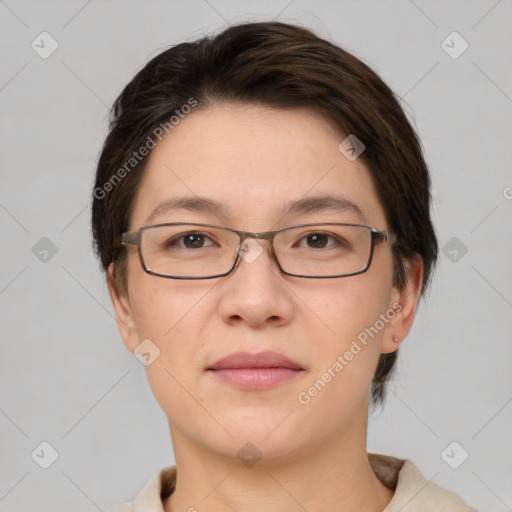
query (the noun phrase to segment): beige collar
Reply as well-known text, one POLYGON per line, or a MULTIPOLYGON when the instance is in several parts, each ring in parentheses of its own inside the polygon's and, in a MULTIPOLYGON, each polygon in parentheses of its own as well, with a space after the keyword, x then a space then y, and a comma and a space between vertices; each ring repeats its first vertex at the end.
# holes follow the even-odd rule
MULTIPOLYGON (((380 454, 368 453, 369 463, 377 476, 382 483, 395 491, 393 498, 383 512, 429 512, 433 510, 441 512, 477 512, 476 510, 468 506, 455 494, 426 479, 411 461, 380 454)), ((138 495, 132 505, 126 504, 115 508, 110 512, 164 512, 162 500, 166 498, 174 491, 176 480, 176 466, 167 466, 156 473, 138 495)))

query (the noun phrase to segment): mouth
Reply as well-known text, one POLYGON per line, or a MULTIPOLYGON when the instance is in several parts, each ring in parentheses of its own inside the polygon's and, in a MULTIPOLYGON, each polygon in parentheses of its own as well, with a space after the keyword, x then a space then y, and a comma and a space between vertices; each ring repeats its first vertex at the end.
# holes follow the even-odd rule
POLYGON ((275 352, 264 352, 257 354, 251 354, 244 352, 237 352, 226 357, 218 361, 206 370, 217 378, 226 383, 242 389, 266 389, 301 375, 304 370, 299 364, 283 355, 275 352))

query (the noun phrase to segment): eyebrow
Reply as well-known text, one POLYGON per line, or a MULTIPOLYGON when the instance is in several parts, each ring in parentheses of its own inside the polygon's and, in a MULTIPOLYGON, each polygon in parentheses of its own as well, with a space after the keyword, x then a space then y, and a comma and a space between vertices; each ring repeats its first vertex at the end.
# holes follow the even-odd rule
POLYGON ((153 221, 158 216, 163 214, 170 213, 175 210, 186 210, 191 212, 207 214, 213 214, 216 216, 228 216, 228 211, 227 207, 216 201, 207 197, 193 196, 182 196, 168 199, 159 204, 146 219, 145 223, 147 224, 153 221))
POLYGON ((282 216, 297 214, 303 214, 327 211, 338 213, 344 213, 346 212, 353 213, 358 216, 360 220, 366 222, 366 218, 360 207, 352 201, 344 197, 335 195, 325 194, 327 195, 321 195, 308 197, 286 203, 280 212, 282 216))
MULTIPOLYGON (((328 211, 338 213, 343 213, 347 212, 352 213, 358 216, 360 220, 366 223, 366 218, 360 207, 352 201, 344 197, 335 195, 326 194, 308 197, 293 201, 287 202, 278 213, 282 217, 292 215, 305 214, 328 211)), ((159 204, 146 219, 145 224, 151 223, 157 216, 170 213, 176 210, 184 210, 196 213, 209 214, 224 218, 229 217, 230 208, 225 205, 210 198, 198 196, 183 196, 168 199, 159 204)))

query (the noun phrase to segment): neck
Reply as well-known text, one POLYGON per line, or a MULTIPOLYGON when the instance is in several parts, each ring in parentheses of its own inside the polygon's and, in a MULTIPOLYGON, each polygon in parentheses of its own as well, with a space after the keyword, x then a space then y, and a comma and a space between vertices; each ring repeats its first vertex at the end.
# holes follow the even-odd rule
POLYGON ((366 447, 366 428, 354 424, 354 432, 363 432, 358 437, 333 432, 329 438, 323 438, 317 445, 310 444, 292 455, 275 459, 264 457, 251 467, 244 466, 237 458, 227 457, 197 445, 171 429, 171 434, 175 448, 177 479, 175 491, 164 502, 165 512, 192 511, 207 508, 210 512, 233 511, 259 512, 266 509, 275 512, 295 512, 301 508, 310 512, 330 510, 338 512, 382 512, 393 496, 393 491, 379 481, 368 462, 366 447))

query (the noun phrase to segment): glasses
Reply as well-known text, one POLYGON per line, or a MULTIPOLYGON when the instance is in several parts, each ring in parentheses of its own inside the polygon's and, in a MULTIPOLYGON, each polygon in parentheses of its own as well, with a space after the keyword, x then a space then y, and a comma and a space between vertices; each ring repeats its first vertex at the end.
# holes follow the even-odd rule
POLYGON ((292 276, 307 278, 334 278, 351 276, 366 272, 371 264, 375 244, 381 242, 395 243, 396 234, 385 231, 378 231, 367 225, 336 223, 321 223, 297 225, 260 233, 254 233, 208 224, 186 223, 168 223, 145 226, 136 231, 122 234, 122 244, 136 246, 142 267, 148 274, 173 279, 208 279, 226 276, 232 272, 241 258, 251 263, 263 252, 263 247, 255 240, 269 240, 271 245, 271 253, 283 273, 292 276))

